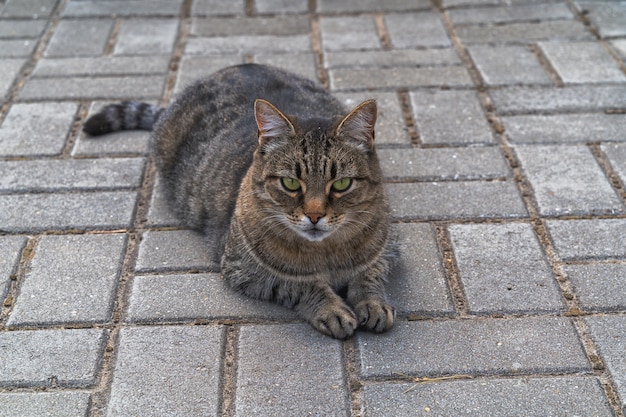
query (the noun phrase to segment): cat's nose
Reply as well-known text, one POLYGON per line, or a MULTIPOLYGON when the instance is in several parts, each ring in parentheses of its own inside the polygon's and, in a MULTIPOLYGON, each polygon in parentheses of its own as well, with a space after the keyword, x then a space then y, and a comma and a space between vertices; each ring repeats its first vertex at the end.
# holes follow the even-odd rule
POLYGON ((313 224, 317 224, 320 219, 325 216, 325 213, 311 212, 313 213, 305 213, 305 214, 310 220, 313 224))

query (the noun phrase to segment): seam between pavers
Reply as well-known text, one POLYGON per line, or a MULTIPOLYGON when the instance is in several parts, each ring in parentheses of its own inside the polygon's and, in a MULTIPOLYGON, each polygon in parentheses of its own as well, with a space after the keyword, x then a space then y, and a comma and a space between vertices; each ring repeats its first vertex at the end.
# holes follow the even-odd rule
POLYGON ((40 235, 28 237, 28 238, 23 248, 21 248, 17 267, 11 280, 9 289, 3 301, 0 312, 0 329, 2 330, 6 329, 7 322, 14 307, 22 285, 26 275, 29 272, 32 260, 35 255, 36 249, 40 239, 40 235))

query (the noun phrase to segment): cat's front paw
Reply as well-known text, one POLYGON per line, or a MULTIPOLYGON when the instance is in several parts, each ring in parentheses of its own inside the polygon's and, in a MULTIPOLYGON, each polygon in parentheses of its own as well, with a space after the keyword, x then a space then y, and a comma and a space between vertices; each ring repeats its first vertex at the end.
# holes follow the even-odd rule
POLYGON ((357 318, 352 310, 346 304, 333 303, 319 309, 311 320, 311 324, 320 332, 337 339, 345 339, 352 336, 357 326, 357 318))
POLYGON ((395 309, 389 305, 379 300, 373 299, 369 299, 360 302, 356 305, 355 310, 359 325, 370 331, 373 331, 378 333, 387 331, 393 326, 395 315, 395 309))

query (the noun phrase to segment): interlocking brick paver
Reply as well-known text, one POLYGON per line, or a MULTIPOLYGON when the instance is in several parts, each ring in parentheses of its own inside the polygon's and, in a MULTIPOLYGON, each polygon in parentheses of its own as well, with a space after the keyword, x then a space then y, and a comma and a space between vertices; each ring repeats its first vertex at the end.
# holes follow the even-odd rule
POLYGON ((546 145, 542 146, 520 145, 515 150, 521 162, 524 171, 530 181, 542 215, 550 216, 614 213, 620 213, 625 211, 624 204, 603 173, 589 148, 582 146, 568 146, 546 145))
POLYGON ((460 225, 452 225, 449 230, 456 260, 464 290, 469 302, 470 312, 485 313, 495 312, 522 313, 542 311, 558 311, 564 308, 552 270, 530 225, 523 223, 494 225, 488 224, 460 225))
POLYGON ((514 415, 522 410, 530 415, 588 415, 609 417, 613 414, 597 378, 583 377, 574 378, 550 377, 548 378, 495 379, 468 381, 451 381, 438 384, 380 384, 366 385, 363 390, 364 400, 364 408, 368 410, 368 416, 383 417, 394 415, 431 415, 444 416, 468 414, 472 415, 497 416, 514 415))
POLYGON ((507 135, 513 143, 575 143, 603 141, 626 141, 626 115, 620 114, 590 113, 579 113, 575 114, 529 115, 504 116, 500 119, 505 127, 507 135))
POLYGON ((0 40, 0 56, 2 59, 9 58, 14 58, 27 57, 33 52, 37 42, 33 39, 8 39, 6 40, 0 40))
POLYGON ((504 25, 480 26, 460 26, 455 30, 463 42, 469 44, 481 43, 498 44, 504 43, 519 44, 524 44, 537 41, 557 39, 570 40, 594 40, 591 34, 582 23, 574 20, 556 20, 554 21, 545 21, 529 23, 513 23, 504 25))
MULTIPOLYGON (((610 162, 612 168, 616 171, 620 178, 622 182, 622 184, 626 184, 626 144, 618 143, 620 144, 606 144, 601 146, 602 150, 610 162)), ((626 133, 622 136, 622 137, 626 136, 626 133)))
POLYGON ((626 245, 624 245, 624 236, 626 236, 626 219, 594 219, 592 220, 550 220, 546 222, 559 256, 564 260, 599 259, 626 258, 626 245))
POLYGON ((458 66, 450 66, 448 67, 423 67, 413 68, 405 67, 383 68, 343 68, 331 69, 329 73, 331 90, 356 90, 385 88, 442 87, 466 87, 471 85, 471 80, 465 68, 458 66))
POLYGON ((340 2, 332 0, 319 0, 317 3, 317 10, 324 13, 343 12, 361 12, 384 11, 399 11, 419 9, 430 9, 431 3, 427 0, 345 0, 340 2))
POLYGON ((551 84, 551 80, 543 69, 534 53, 524 46, 501 46, 497 47, 480 45, 475 45, 467 48, 482 77, 488 85, 525 84, 551 84))
POLYGON ((449 314, 453 312, 452 302, 447 287, 433 228, 426 224, 398 224, 393 227, 394 237, 397 241, 399 256, 395 263, 390 276, 387 292, 392 303, 399 312, 416 312, 437 315, 449 314))
POLYGON ((34 103, 30 104, 22 103, 14 104, 10 109, 6 118, 0 127, 0 155, 55 155, 60 153, 64 147, 65 141, 78 107, 75 103, 34 103))
POLYGON ((49 230, 126 228, 131 226, 137 193, 128 191, 114 191, 114 192, 51 194, 30 194, 0 195, 0 230, 14 232, 27 232, 49 230))
POLYGON ((107 43, 112 30, 114 22, 110 19, 86 19, 84 20, 61 20, 54 32, 54 34, 44 54, 47 57, 80 56, 97 56, 102 54, 107 43))
POLYGON ((217 415, 218 407, 219 372, 222 352, 221 344, 223 329, 219 326, 162 326, 164 327, 125 328, 120 331, 119 352, 113 373, 113 379, 107 416, 121 416, 138 415, 147 416, 186 415, 217 415))
POLYGON ((50 16, 55 6, 56 0, 7 0, 4 5, 0 10, 0 16, 4 17, 19 18, 27 18, 31 19, 44 18, 50 16))
POLYGON ((275 305, 251 299, 237 294, 225 285, 223 278, 213 272, 208 274, 162 275, 137 276, 134 280, 130 301, 128 316, 128 321, 135 323, 149 323, 155 321, 181 321, 201 318, 206 319, 256 319, 260 318, 293 320, 299 318, 291 310, 275 305))
POLYGON ((234 0, 225 2, 221 0, 195 0, 192 5, 191 12, 192 16, 199 16, 230 15, 243 15, 245 11, 245 0, 234 0))
POLYGON ((217 265, 213 261, 213 253, 208 246, 208 240, 200 233, 189 230, 180 230, 178 231, 150 231, 145 233, 138 254, 136 269, 141 272, 152 271, 182 270, 197 269, 216 269, 217 265))
POLYGON ((610 41, 610 43, 614 48, 617 52, 620 57, 621 55, 622 61, 626 60, 626 39, 618 39, 610 41))
POLYGON ((262 17, 241 17, 227 18, 223 17, 215 18, 194 18, 191 25, 190 34, 194 36, 205 37, 217 36, 258 35, 285 36, 300 35, 308 34, 310 30, 310 23, 308 16, 293 16, 262 17))
POLYGON ((338 341, 327 338, 319 333, 310 331, 310 326, 303 324, 288 324, 284 325, 247 325, 241 327, 239 343, 239 362, 235 406, 235 416, 261 415, 266 416, 300 416, 305 415, 348 416, 350 410, 347 384, 343 377, 341 346, 338 341))
POLYGON ((317 81, 317 77, 316 60, 314 54, 307 52, 301 52, 297 53, 261 53, 253 56, 253 61, 256 63, 277 66, 286 70, 302 76, 311 80, 317 81))
POLYGON ((562 80, 566 83, 622 82, 626 82, 626 76, 619 68, 613 59, 602 47, 599 43, 593 42, 540 42, 539 46, 550 62, 562 80))
POLYGON ((109 0, 104 2, 96 0, 70 0, 62 13, 63 17, 101 16, 108 17, 113 15, 120 16, 126 16, 130 15, 135 16, 139 15, 144 16, 161 16, 178 15, 182 4, 184 0, 109 0))
POLYGON ((256 0, 255 4, 256 6, 256 11, 260 13, 276 13, 280 14, 289 13, 302 13, 308 11, 308 0, 294 0, 290 1, 280 0, 256 0))
POLYGON ((124 131, 93 138, 81 133, 76 142, 72 151, 72 156, 104 156, 108 155, 112 156, 117 155, 142 155, 147 153, 149 140, 149 132, 143 131, 124 131))
POLYGON ((21 20, 3 20, 0 26, 0 38, 36 38, 41 35, 46 25, 46 20, 29 20, 25 21, 21 20))
POLYGON ((165 74, 166 74, 169 68, 169 56, 165 55, 158 56, 130 57, 113 57, 109 56, 101 57, 79 58, 44 59, 39 61, 33 72, 33 77, 41 77, 50 76, 54 77, 71 76, 92 76, 165 74))
POLYGON ((329 51, 348 50, 378 49, 381 47, 373 17, 366 15, 351 17, 322 17, 320 20, 320 25, 322 44, 324 49, 329 51))
POLYGON ((472 91, 416 91, 410 93, 413 112, 421 142, 428 144, 455 144, 478 143, 496 143, 488 124, 476 93, 472 91))
POLYGON ((118 280, 121 269, 126 238, 125 234, 44 236, 37 246, 35 254, 20 290, 15 306, 8 322, 10 326, 59 323, 102 323, 110 319, 118 280))
POLYGON ((2 355, 0 355, 0 386, 11 387, 41 387, 48 386, 71 387, 89 387, 95 384, 101 361, 101 357, 108 331, 103 329, 70 329, 66 330, 47 330, 0 332, 0 346, 2 346, 2 355))
POLYGON ((590 328, 592 337, 598 346, 599 350, 605 361, 608 370, 613 377, 619 398, 622 412, 626 412, 626 357, 623 352, 626 351, 626 318, 623 316, 599 316, 595 317, 589 317, 585 319, 590 328))
POLYGON ((462 64, 454 49, 450 48, 441 48, 439 49, 433 49, 415 50, 411 49, 395 50, 344 51, 328 52, 324 56, 325 60, 324 64, 326 68, 347 67, 371 67, 424 66, 457 65, 462 64))
POLYGON ((172 51, 177 33, 178 25, 178 21, 171 19, 129 19, 123 21, 120 28, 116 45, 115 44, 114 55, 150 55, 167 54, 172 51))
POLYGON ((433 12, 390 14, 385 16, 386 27, 394 47, 402 49, 406 48, 427 47, 446 47, 451 46, 451 42, 447 35, 446 31, 437 14, 433 12))
POLYGON ((182 227, 183 223, 173 212, 170 208, 165 190, 164 189, 160 176, 157 176, 153 190, 149 209, 147 217, 147 224, 151 226, 157 226, 161 227, 166 226, 177 226, 182 227))
POLYGON ((423 181, 450 180, 492 179, 507 177, 511 177, 511 172, 499 148, 493 147, 479 147, 471 148, 464 148, 381 149, 377 151, 383 173, 386 179, 397 180, 419 180, 423 181))
POLYGON ((0 299, 4 300, 10 287, 11 276, 16 270, 20 257, 22 248, 23 248, 26 242, 26 238, 22 236, 0 236, 0 299))
POLYGON ((277 36, 273 35, 242 35, 239 36, 194 37, 188 40, 185 50, 186 54, 250 54, 262 52, 305 52, 310 50, 310 39, 308 35, 277 36))
POLYGON ((242 64, 243 60, 242 56, 233 54, 234 55, 216 56, 207 57, 203 56, 192 56, 186 55, 182 58, 176 82, 175 93, 179 93, 187 86, 199 79, 207 76, 220 69, 228 66, 242 64))
POLYGON ((90 394, 87 392, 41 392, 35 393, 25 392, 23 393, 0 393, 0 415, 5 417, 44 416, 67 417, 84 416, 88 413, 90 401, 90 394))
POLYGON ((592 25, 597 29, 602 37, 609 37, 622 36, 626 35, 626 6, 623 1, 584 1, 576 0, 575 3, 585 14, 586 18, 590 20, 592 25))
POLYGON ((422 219, 502 218, 510 218, 525 217, 527 212, 515 186, 511 181, 486 182, 478 181, 410 183, 387 184, 387 192, 391 205, 392 216, 399 220, 422 219))
POLYGON ((16 77, 17 77, 23 67, 25 63, 25 59, 2 59, 0 62, 0 74, 2 74, 2 77, 0 77, 0 98, 4 99, 8 95, 16 77))
POLYGON ((575 17, 564 1, 559 3, 533 4, 522 4, 500 7, 480 7, 457 9, 453 9, 449 11, 450 17, 455 24, 506 23, 520 21, 553 20, 562 19, 572 19, 575 17))
POLYGON ((392 376, 395 371, 424 376, 439 374, 476 374, 546 373, 588 371, 590 366, 572 323, 567 318, 535 317, 536 318, 451 320, 417 321, 396 323, 391 331, 382 335, 359 333, 357 339, 360 352, 361 370, 364 376, 392 376))
POLYGON ((601 311, 621 309, 625 309, 626 305, 626 296, 622 290, 626 284, 626 264, 602 263, 591 263, 593 264, 571 265, 565 265, 563 269, 574 286, 577 297, 585 310, 601 311))

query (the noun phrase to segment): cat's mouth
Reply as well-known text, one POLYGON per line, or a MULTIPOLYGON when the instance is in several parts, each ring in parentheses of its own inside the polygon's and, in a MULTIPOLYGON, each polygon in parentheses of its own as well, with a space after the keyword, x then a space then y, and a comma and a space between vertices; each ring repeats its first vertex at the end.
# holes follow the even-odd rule
POLYGON ((332 229, 325 227, 311 224, 306 227, 297 227, 293 228, 297 233, 298 235, 307 240, 313 242, 318 242, 323 240, 327 237, 332 233, 332 229))

